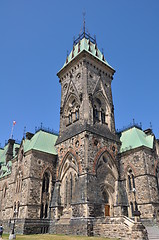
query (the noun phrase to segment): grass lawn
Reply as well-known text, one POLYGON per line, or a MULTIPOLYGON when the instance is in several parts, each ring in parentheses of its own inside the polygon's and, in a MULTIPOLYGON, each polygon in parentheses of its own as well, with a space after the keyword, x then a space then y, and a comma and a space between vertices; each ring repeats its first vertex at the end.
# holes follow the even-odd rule
MULTIPOLYGON (((39 234, 41 235, 35 234, 37 235, 16 235, 16 239, 19 240, 38 240, 36 239, 43 240, 109 240, 111 239, 100 237, 92 237, 76 236, 71 236, 59 235, 45 234, 43 235, 39 234)), ((9 235, 7 234, 3 234, 3 240, 8 239, 9 239, 9 235)))

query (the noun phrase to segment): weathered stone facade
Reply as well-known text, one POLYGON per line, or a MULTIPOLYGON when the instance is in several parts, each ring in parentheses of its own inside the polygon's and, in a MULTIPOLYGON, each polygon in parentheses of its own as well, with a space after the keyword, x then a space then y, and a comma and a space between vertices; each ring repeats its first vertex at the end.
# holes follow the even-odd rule
POLYGON ((159 144, 150 130, 143 131, 140 127, 134 126, 119 133, 115 132, 114 108, 111 89, 111 84, 115 71, 106 61, 103 54, 99 50, 95 40, 84 33, 74 43, 73 50, 67 58, 64 66, 58 74, 61 86, 60 129, 58 137, 53 134, 41 130, 34 134, 27 133, 26 139, 22 139, 21 145, 15 146, 15 141, 10 139, 5 148, 0 150, 1 175, 0 180, 0 218, 6 231, 10 230, 9 222, 15 221, 16 232, 23 233, 42 233, 46 232, 94 236, 116 237, 122 239, 148 239, 146 231, 140 220, 147 221, 157 221, 159 209, 158 176, 158 166, 159 144))

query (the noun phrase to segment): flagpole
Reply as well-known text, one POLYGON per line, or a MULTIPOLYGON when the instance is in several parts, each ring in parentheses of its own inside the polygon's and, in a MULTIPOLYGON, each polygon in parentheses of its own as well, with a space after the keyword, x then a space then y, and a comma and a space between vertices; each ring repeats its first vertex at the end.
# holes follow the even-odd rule
POLYGON ((16 121, 13 121, 13 123, 11 131, 10 139, 14 138, 13 137, 13 133, 14 127, 16 123, 16 121))

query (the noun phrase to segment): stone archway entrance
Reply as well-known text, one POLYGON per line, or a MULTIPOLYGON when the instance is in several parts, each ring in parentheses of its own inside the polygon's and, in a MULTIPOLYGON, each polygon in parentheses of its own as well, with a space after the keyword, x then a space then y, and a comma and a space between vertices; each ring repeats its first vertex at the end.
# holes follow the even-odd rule
POLYGON ((103 207, 103 212, 105 217, 109 216, 112 217, 114 216, 114 205, 116 201, 117 192, 118 176, 118 171, 113 159, 111 157, 107 152, 104 152, 100 157, 97 162, 96 168, 97 180, 99 184, 102 195, 103 207))

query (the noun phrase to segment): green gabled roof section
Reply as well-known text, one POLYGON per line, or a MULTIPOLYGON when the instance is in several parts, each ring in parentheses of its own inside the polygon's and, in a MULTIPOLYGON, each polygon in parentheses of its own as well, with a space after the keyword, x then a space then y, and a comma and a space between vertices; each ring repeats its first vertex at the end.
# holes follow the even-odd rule
POLYGON ((55 147, 55 143, 57 139, 58 136, 51 133, 49 133, 41 130, 36 133, 35 134, 30 140, 26 139, 25 139, 23 144, 24 150, 25 153, 29 151, 30 150, 36 150, 47 153, 55 155, 57 155, 57 153, 55 147))
MULTIPOLYGON (((0 149, 0 161, 1 165, 7 164, 6 163, 6 154, 8 149, 8 145, 7 143, 3 149, 0 149)), ((15 149, 20 147, 20 145, 16 143, 14 143, 13 150, 13 159, 15 156, 15 149)))
POLYGON ((5 164, 6 154, 8 148, 8 144, 6 145, 5 146, 2 150, 1 148, 0 155, 0 162, 2 165, 5 164))
POLYGON ((122 144, 120 149, 120 153, 126 152, 126 151, 137 148, 142 146, 149 147, 147 148, 153 149, 154 137, 153 135, 149 135, 145 134, 145 132, 140 129, 136 127, 133 127, 129 129, 122 132, 121 131, 121 135, 120 140, 122 144))
POLYGON ((69 55, 68 55, 66 60, 63 66, 60 71, 72 61, 83 51, 85 51, 87 52, 94 57, 103 63, 114 71, 115 71, 108 63, 105 59, 103 54, 98 48, 96 42, 96 40, 91 37, 87 34, 86 33, 82 33, 77 40, 74 41, 73 49, 72 50, 69 55))

